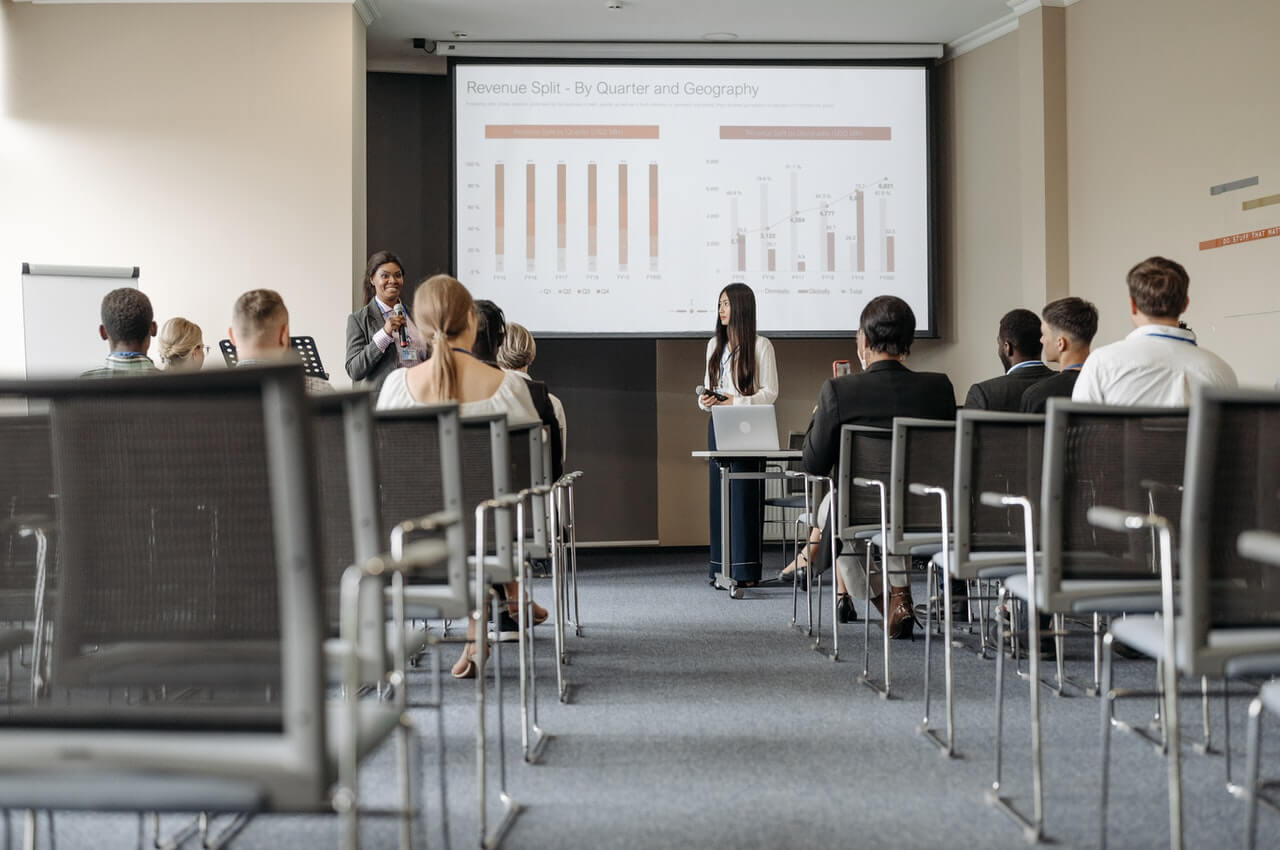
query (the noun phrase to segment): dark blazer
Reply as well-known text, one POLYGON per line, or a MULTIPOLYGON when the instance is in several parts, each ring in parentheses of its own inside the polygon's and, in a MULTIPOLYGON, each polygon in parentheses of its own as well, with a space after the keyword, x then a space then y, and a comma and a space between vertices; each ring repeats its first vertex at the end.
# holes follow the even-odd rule
POLYGON ((1029 386, 1022 395, 1020 411, 1028 413, 1046 413, 1047 400, 1052 397, 1071 397, 1079 372, 1078 368, 1062 371, 1029 386))
POLYGON ((363 386, 378 390, 388 374, 399 366, 399 353, 394 342, 384 351, 380 352, 373 340, 376 333, 384 327, 385 321, 375 299, 371 299, 366 306, 350 314, 347 321, 345 366, 348 376, 354 381, 362 382, 363 386))
POLYGON ((833 470, 839 455, 841 426, 851 424, 890 427, 897 416, 950 420, 955 418, 955 391, 948 377, 940 373, 914 372, 897 361, 881 361, 870 364, 864 372, 826 380, 821 390, 817 409, 810 423, 803 446, 804 469, 810 474, 827 475, 833 470))
POLYGON ((1024 392, 1033 384, 1057 373, 1042 364, 1018 368, 1006 374, 974 384, 969 389, 964 405, 965 409, 974 409, 1009 412, 1018 412, 1021 408, 1021 400, 1024 392))

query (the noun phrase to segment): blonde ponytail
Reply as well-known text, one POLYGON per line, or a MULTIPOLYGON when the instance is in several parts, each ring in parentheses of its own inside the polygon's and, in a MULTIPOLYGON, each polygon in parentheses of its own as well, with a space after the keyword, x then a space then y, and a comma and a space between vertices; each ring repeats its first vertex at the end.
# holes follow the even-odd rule
POLYGON ((422 282, 414 293, 414 320, 420 329, 431 336, 432 355, 429 361, 425 391, 431 401, 455 401, 458 382, 456 357, 451 344, 466 331, 475 304, 468 290, 456 279, 447 275, 436 275, 422 282))

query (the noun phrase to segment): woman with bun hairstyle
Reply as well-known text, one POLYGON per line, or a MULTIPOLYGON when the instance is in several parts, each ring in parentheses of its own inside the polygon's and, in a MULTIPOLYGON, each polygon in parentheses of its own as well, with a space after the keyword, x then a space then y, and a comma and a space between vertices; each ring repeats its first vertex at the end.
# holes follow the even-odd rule
POLYGON ((203 366, 209 347, 203 343, 202 330, 198 325, 182 317, 174 317, 164 323, 157 338, 157 344, 161 368, 166 371, 199 371, 203 366))

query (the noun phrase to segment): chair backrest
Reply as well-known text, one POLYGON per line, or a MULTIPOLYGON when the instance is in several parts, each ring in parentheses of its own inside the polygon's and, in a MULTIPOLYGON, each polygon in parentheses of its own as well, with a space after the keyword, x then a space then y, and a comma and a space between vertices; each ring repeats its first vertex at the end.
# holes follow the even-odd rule
MULTIPOLYGON (((0 515, 5 523, 0 541, 0 621, 30 621, 34 618, 37 571, 37 543, 35 537, 21 534, 22 527, 36 524, 53 525, 55 506, 49 418, 45 415, 33 415, 0 417, 0 515)), ((46 569, 51 571, 55 560, 56 536, 49 535, 49 549, 45 554, 46 569)))
POLYGON ((922 484, 950 489, 954 476, 955 438, 955 421, 898 417, 893 420, 890 491, 889 496, 889 547, 891 552, 898 548, 906 532, 940 531, 939 505, 936 497, 915 495, 908 492, 908 484, 922 484))
POLYGON ((1204 652, 1210 629, 1249 627, 1277 627, 1280 623, 1280 570, 1240 556, 1235 543, 1242 531, 1256 529, 1280 533, 1280 392, 1212 389, 1198 389, 1190 415, 1182 520, 1181 607, 1189 627, 1179 633, 1187 640, 1190 659, 1204 652))
MULTIPOLYGON (((452 526, 445 532, 451 555, 446 581, 456 592, 465 593, 467 577, 466 554, 473 547, 474 531, 473 505, 464 501, 461 447, 461 428, 457 404, 447 403, 404 409, 376 411, 374 425, 378 475, 378 501, 381 518, 380 545, 388 545, 391 531, 397 524, 443 511, 456 512, 463 521, 452 526)), ((440 583, 440 577, 429 574, 410 577, 411 584, 440 583)))
POLYGON ((1044 415, 960 409, 957 414, 953 493, 956 561, 966 562, 971 552, 988 551, 1022 552, 1025 546, 1023 521, 1015 512, 982 504, 980 498, 983 491, 1028 497, 1039 516, 1044 437, 1044 415))
MULTIPOLYGON (((343 572, 352 564, 372 558, 385 551, 379 507, 378 470, 374 440, 374 424, 371 393, 364 392, 318 394, 309 396, 315 445, 313 456, 319 515, 320 558, 325 609, 331 634, 338 634, 340 615, 340 585, 343 572)), ((358 642, 375 665, 385 660, 385 607, 382 597, 383 579, 369 577, 363 582, 360 604, 361 613, 358 642)))
MULTIPOLYGON (((806 480, 801 477, 787 477, 782 480, 782 491, 781 495, 785 497, 806 495, 806 480)), ((806 434, 798 431, 788 431, 786 448, 793 451, 802 451, 806 434)), ((784 469, 789 472, 804 472, 803 459, 790 459, 785 462, 784 469)))
MULTIPOLYGON (((550 437, 548 427, 539 422, 508 426, 511 457, 511 485, 514 493, 529 487, 550 486, 550 437)), ((544 496, 535 496, 526 510, 526 539, 536 544, 545 545, 547 538, 547 514, 544 496)))
POLYGON ((10 710, 0 722, 6 765, 43 763, 91 770, 100 763, 161 772, 194 763, 227 775, 254 775, 273 766, 275 779, 263 779, 268 795, 320 802, 332 779, 325 753, 324 674, 320 651, 325 629, 320 597, 310 426, 301 367, 291 365, 139 379, 0 384, 0 393, 48 400, 61 558, 51 644, 51 681, 57 695, 24 715, 10 710), (133 684, 219 686, 187 701, 110 701, 111 687, 133 684), (154 734, 157 729, 184 730, 181 736, 154 734))
MULTIPOLYGON (((469 542, 475 539, 475 507, 485 500, 515 492, 511 484, 511 449, 506 416, 500 413, 461 418, 462 485, 464 510, 469 542)), ((499 511, 486 524, 485 554, 495 556, 491 569, 513 576, 514 518, 507 511, 499 511)))
POLYGON ((1044 563, 1041 601, 1052 608, 1052 596, 1066 579, 1158 579, 1158 565, 1152 539, 1145 535, 1136 535, 1100 528, 1089 523, 1085 514, 1094 505, 1117 507, 1127 512, 1149 513, 1157 495, 1162 495, 1170 518, 1176 517, 1180 501, 1176 490, 1182 481, 1185 456, 1187 417, 1186 408, 1114 407, 1076 403, 1057 397, 1049 401, 1046 419, 1041 498, 1041 532, 1044 563))
POLYGON ((852 480, 857 477, 884 481, 887 499, 890 484, 892 449, 892 429, 857 425, 844 425, 841 430, 841 443, 836 481, 837 525, 843 536, 844 530, 879 525, 881 520, 880 494, 877 488, 853 487, 852 480))

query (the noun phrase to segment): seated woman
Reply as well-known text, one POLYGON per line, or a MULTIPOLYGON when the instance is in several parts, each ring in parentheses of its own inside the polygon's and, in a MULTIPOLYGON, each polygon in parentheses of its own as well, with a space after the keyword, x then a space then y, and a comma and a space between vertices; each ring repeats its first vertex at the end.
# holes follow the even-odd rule
POLYGON ((164 323, 157 338, 161 368, 166 371, 198 371, 203 367, 206 353, 209 347, 203 343, 202 330, 198 325, 182 317, 174 317, 164 323))
MULTIPOLYGON (((904 363, 914 339, 916 321, 910 306, 901 298, 886 295, 873 298, 862 311, 857 337, 857 350, 862 372, 825 381, 802 447, 805 472, 815 475, 830 475, 839 459, 841 426, 850 424, 890 427, 895 416, 950 420, 955 418, 955 393, 948 376, 940 373, 912 372, 904 363)), ((880 585, 873 580, 871 601, 885 617, 887 634, 892 638, 911 637, 915 616, 905 564, 891 556, 890 588, 888 605, 875 594, 880 585)), ((817 573, 829 566, 830 546, 824 538, 820 544, 811 542, 806 560, 812 559, 817 573)), ((837 571, 840 621, 851 622, 855 617, 852 601, 837 571)), ((854 588, 863 587, 863 565, 855 558, 850 570, 854 588)), ((818 512, 822 539, 830 532, 824 518, 831 508, 829 495, 818 512)), ((811 540, 820 540, 816 528, 811 540)))
MULTIPOLYGON (((470 353, 477 334, 477 315, 470 292, 458 280, 446 275, 436 275, 423 282, 415 292, 412 319, 430 343, 431 357, 412 368, 396 369, 386 376, 377 401, 377 409, 406 408, 450 401, 458 402, 461 416, 504 413, 512 424, 538 422, 539 418, 525 382, 518 376, 486 364, 470 353)), ((474 622, 468 622, 468 644, 450 672, 456 678, 473 678, 477 673, 474 622)), ((539 608, 535 605, 534 616, 536 621, 539 608)))
MULTIPOLYGON (((507 324, 505 337, 496 355, 497 363, 501 368, 515 372, 528 381, 533 382, 528 370, 536 357, 536 343, 532 335, 523 325, 513 322, 507 324)), ((560 435, 560 459, 562 464, 567 455, 567 421, 562 403, 555 394, 548 393, 548 398, 554 418, 558 424, 560 435)))

